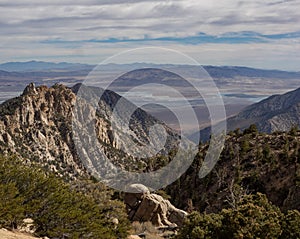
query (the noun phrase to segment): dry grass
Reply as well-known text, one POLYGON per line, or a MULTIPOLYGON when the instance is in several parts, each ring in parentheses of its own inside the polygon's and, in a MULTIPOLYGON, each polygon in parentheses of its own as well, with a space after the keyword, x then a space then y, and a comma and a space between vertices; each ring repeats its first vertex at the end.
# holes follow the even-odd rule
POLYGON ((137 235, 143 233, 145 233, 146 239, 162 239, 162 237, 158 235, 159 233, 159 232, 151 222, 142 222, 144 223, 137 222, 133 222, 132 225, 132 230, 133 228, 132 234, 137 235))

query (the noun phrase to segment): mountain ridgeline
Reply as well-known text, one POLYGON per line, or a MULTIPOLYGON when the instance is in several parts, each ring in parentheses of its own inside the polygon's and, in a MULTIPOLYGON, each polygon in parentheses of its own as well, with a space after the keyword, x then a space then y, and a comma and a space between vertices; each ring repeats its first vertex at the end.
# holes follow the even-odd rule
MULTIPOLYGON (((84 133, 84 124, 91 122, 100 147, 113 164, 127 171, 142 172, 154 171, 168 164, 176 152, 180 136, 165 124, 123 98, 122 111, 113 112, 121 96, 111 91, 78 84, 70 88, 59 83, 51 87, 28 84, 21 96, 6 101, 0 105, 0 153, 6 157, 0 157, 0 196, 4 203, 0 204, 0 209, 9 206, 10 210, 6 215, 5 220, 0 221, 1 226, 12 228, 27 216, 34 217, 38 235, 56 238, 96 238, 103 233, 103 238, 122 238, 128 234, 128 223, 124 215, 126 206, 116 199, 122 199, 122 195, 109 189, 90 176, 85 164, 81 160, 75 142, 77 136, 74 132, 74 110, 79 103, 79 115, 94 116, 93 121, 75 122, 78 130, 84 133), (150 128, 159 123, 167 133, 165 150, 150 158, 136 157, 140 153, 140 147, 151 144, 150 128), (133 112, 126 129, 121 121, 111 122, 112 115, 133 112), (93 217, 98 224, 85 225, 89 216, 93 217), (92 108, 87 100, 94 100, 99 108, 92 108), (119 227, 111 223, 116 217, 120 222, 119 227), (56 179, 51 173, 58 175, 62 179, 56 179), (89 208, 94 208, 97 213, 91 213, 89 208), (128 151, 129 142, 134 142, 128 151), (80 91, 83 98, 79 99, 80 91), (87 199, 88 205, 83 204, 87 199), (88 234, 89 229, 94 233, 88 234), (16 213, 18 217, 13 218, 16 213), (58 206, 63 203, 63 207, 58 206)), ((281 95, 276 95, 250 106, 240 113, 228 120, 229 132, 221 155, 214 169, 204 178, 199 178, 199 173, 209 147, 209 143, 200 143, 198 152, 191 166, 181 177, 159 192, 165 197, 169 197, 174 206, 189 212, 196 211, 202 215, 193 213, 178 235, 180 239, 192 234, 191 238, 197 238, 201 235, 215 234, 201 238, 234 238, 226 235, 240 235, 235 238, 240 238, 251 230, 243 231, 243 222, 257 220, 258 235, 265 235, 269 238, 295 238, 300 234, 299 224, 300 218, 300 132, 296 126, 300 124, 300 89, 281 95), (260 209, 267 215, 274 215, 275 224, 268 221, 271 216, 263 217, 260 209), (265 230, 264 225, 268 225, 268 230, 273 234, 262 234, 265 230), (214 230, 210 230, 206 225, 215 225, 214 230), (237 224, 240 228, 230 227, 237 224)), ((82 139, 88 143, 93 140, 88 133, 82 139)), ((87 156, 93 156, 93 150, 87 150, 87 156)))
POLYGON ((232 203, 241 195, 255 193, 259 192, 267 195, 268 199, 283 210, 294 209, 300 210, 300 202, 298 199, 300 196, 300 131, 294 128, 288 132, 276 132, 271 134, 259 133, 254 125, 242 132, 237 130, 226 135, 226 140, 223 151, 215 167, 209 175, 201 180, 198 175, 203 163, 208 147, 208 143, 199 145, 199 152, 190 168, 178 181, 167 187, 167 191, 170 195, 176 205, 187 210, 189 206, 199 211, 210 213, 214 212, 218 212, 223 208, 232 207, 232 203))
POLYGON ((229 119, 228 124, 230 129, 239 128, 243 129, 249 126, 249 124, 255 124, 259 131, 269 133, 277 131, 288 131, 294 126, 300 126, 300 88, 282 95, 274 95, 260 102, 255 104, 248 107, 236 116, 229 119))
MULTIPOLYGON (((111 160, 117 165, 128 170, 138 170, 137 165, 147 164, 141 160, 136 159, 125 151, 129 140, 133 140, 139 146, 149 144, 149 128, 155 124, 162 124, 168 134, 166 146, 170 148, 175 147, 178 137, 171 129, 144 111, 134 106, 128 101, 124 100, 125 104, 124 108, 136 108, 129 123, 129 127, 128 132, 123 132, 119 129, 120 125, 114 125, 114 131, 113 131, 110 119, 115 104, 121 97, 112 91, 104 91, 98 88, 91 88, 78 84, 71 88, 58 84, 51 87, 43 86, 35 87, 34 84, 29 84, 25 89, 22 95, 5 102, 0 106, 0 151, 4 154, 15 154, 24 159, 38 162, 44 167, 69 178, 74 178, 87 173, 84 166, 80 160, 74 144, 72 129, 72 113, 76 100, 76 93, 81 87, 85 87, 85 92, 96 97, 99 94, 103 96, 99 102, 99 106, 97 110, 91 108, 87 102, 81 102, 82 106, 79 108, 83 111, 89 110, 96 115, 94 127, 99 144, 102 149, 111 160)), ((131 153, 136 151, 140 148, 131 146, 131 153)))
MULTIPOLYGON (((289 131, 292 127, 296 126, 300 127, 300 88, 297 89, 286 93, 281 95, 274 95, 257 103, 251 105, 247 107, 235 116, 227 119, 227 127, 228 131, 232 131, 239 128, 241 131, 247 128, 254 123, 260 132, 270 133, 278 131, 289 131)), ((201 140, 206 141, 210 138, 210 127, 200 130, 201 140)), ((199 133, 195 133, 190 138, 192 139, 199 133)))

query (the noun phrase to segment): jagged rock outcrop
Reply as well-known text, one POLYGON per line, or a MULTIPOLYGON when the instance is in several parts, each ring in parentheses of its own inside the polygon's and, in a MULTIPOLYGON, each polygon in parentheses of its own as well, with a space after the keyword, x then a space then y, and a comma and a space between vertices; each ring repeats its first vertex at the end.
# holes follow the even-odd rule
MULTIPOLYGON (((7 101, 0 105, 0 153, 7 154, 11 153, 16 154, 21 158, 31 162, 35 161, 44 167, 67 177, 74 178, 78 175, 82 175, 86 173, 75 147, 72 128, 75 124, 72 124, 74 107, 77 98, 76 93, 83 85, 78 84, 71 88, 65 86, 61 84, 57 84, 52 87, 42 86, 36 87, 32 82, 24 90, 22 95, 7 101)), ((94 97, 99 103, 97 111, 85 101, 79 102, 81 105, 80 110, 89 112, 90 115, 94 117, 93 122, 93 127, 100 146, 107 156, 115 164, 123 168, 134 170, 141 170, 136 166, 146 164, 130 154, 133 152, 138 152, 138 145, 147 145, 149 142, 149 128, 158 122, 157 120, 139 108, 132 118, 131 123, 126 132, 122 132, 119 125, 112 125, 110 119, 114 107, 120 96, 111 91, 105 91, 100 101, 97 97, 97 92, 103 93, 102 89, 93 87, 91 88, 83 86, 87 89, 87 93, 94 97), (124 151, 128 145, 128 140, 134 138, 133 142, 137 143, 130 147, 130 151, 124 151)), ((130 107, 136 107, 128 101, 125 101, 125 108, 130 107)), ((88 142, 92 140, 87 133, 85 139, 79 139, 88 142)), ((170 129, 165 127, 171 136, 175 135, 170 129)), ((88 154, 92 152, 89 147, 87 149, 88 154)), ((86 112, 81 113, 85 116, 86 112)), ((78 129, 81 129, 79 124, 78 129)))
POLYGON ((124 198, 128 211, 129 219, 133 221, 137 221, 141 222, 150 221, 156 226, 160 227, 165 226, 174 227, 182 225, 184 218, 188 215, 185 211, 178 209, 172 205, 169 201, 165 199, 161 196, 156 194, 150 193, 149 189, 143 185, 139 184, 130 185, 132 191, 136 191, 136 193, 126 193, 124 198))
POLYGON ((72 106, 75 101, 75 95, 72 90, 62 85, 56 85, 50 88, 43 86, 37 87, 32 83, 24 89, 23 94, 19 97, 4 102, 0 107, 0 152, 5 153, 15 153, 29 162, 37 161, 44 167, 73 178, 76 175, 82 174, 84 170, 76 154, 71 136, 71 126, 72 106))

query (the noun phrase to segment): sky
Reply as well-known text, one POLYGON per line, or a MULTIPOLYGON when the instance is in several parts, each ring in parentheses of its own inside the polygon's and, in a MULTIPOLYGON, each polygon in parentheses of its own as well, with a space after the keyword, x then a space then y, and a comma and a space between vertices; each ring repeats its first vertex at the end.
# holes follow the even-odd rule
POLYGON ((64 61, 97 64, 109 57, 122 51, 142 47, 154 46, 168 48, 179 51, 193 58, 201 64, 206 65, 235 65, 261 68, 300 71, 300 0, 208 0, 138 0, 123 1, 119 0, 54 0, 50 1, 24 0, 16 0, 12 1, 0 0, 0 63, 12 61, 25 61, 36 60, 58 62, 64 61))

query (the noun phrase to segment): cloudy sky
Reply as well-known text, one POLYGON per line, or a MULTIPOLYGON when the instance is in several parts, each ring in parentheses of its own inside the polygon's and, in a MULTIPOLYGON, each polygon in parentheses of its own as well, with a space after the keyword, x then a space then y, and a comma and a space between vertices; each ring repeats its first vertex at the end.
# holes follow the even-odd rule
POLYGON ((169 48, 180 51, 194 58, 202 64, 223 65, 240 65, 265 68, 293 70, 300 71, 300 0, 204 0, 138 0, 123 1, 119 0, 53 0, 49 1, 25 0, 0 0, 0 19, 1 37, 0 46, 1 50, 0 62, 15 61, 41 60, 58 62, 63 61, 87 63, 98 63, 110 56, 129 49, 148 46, 157 46, 169 48))

